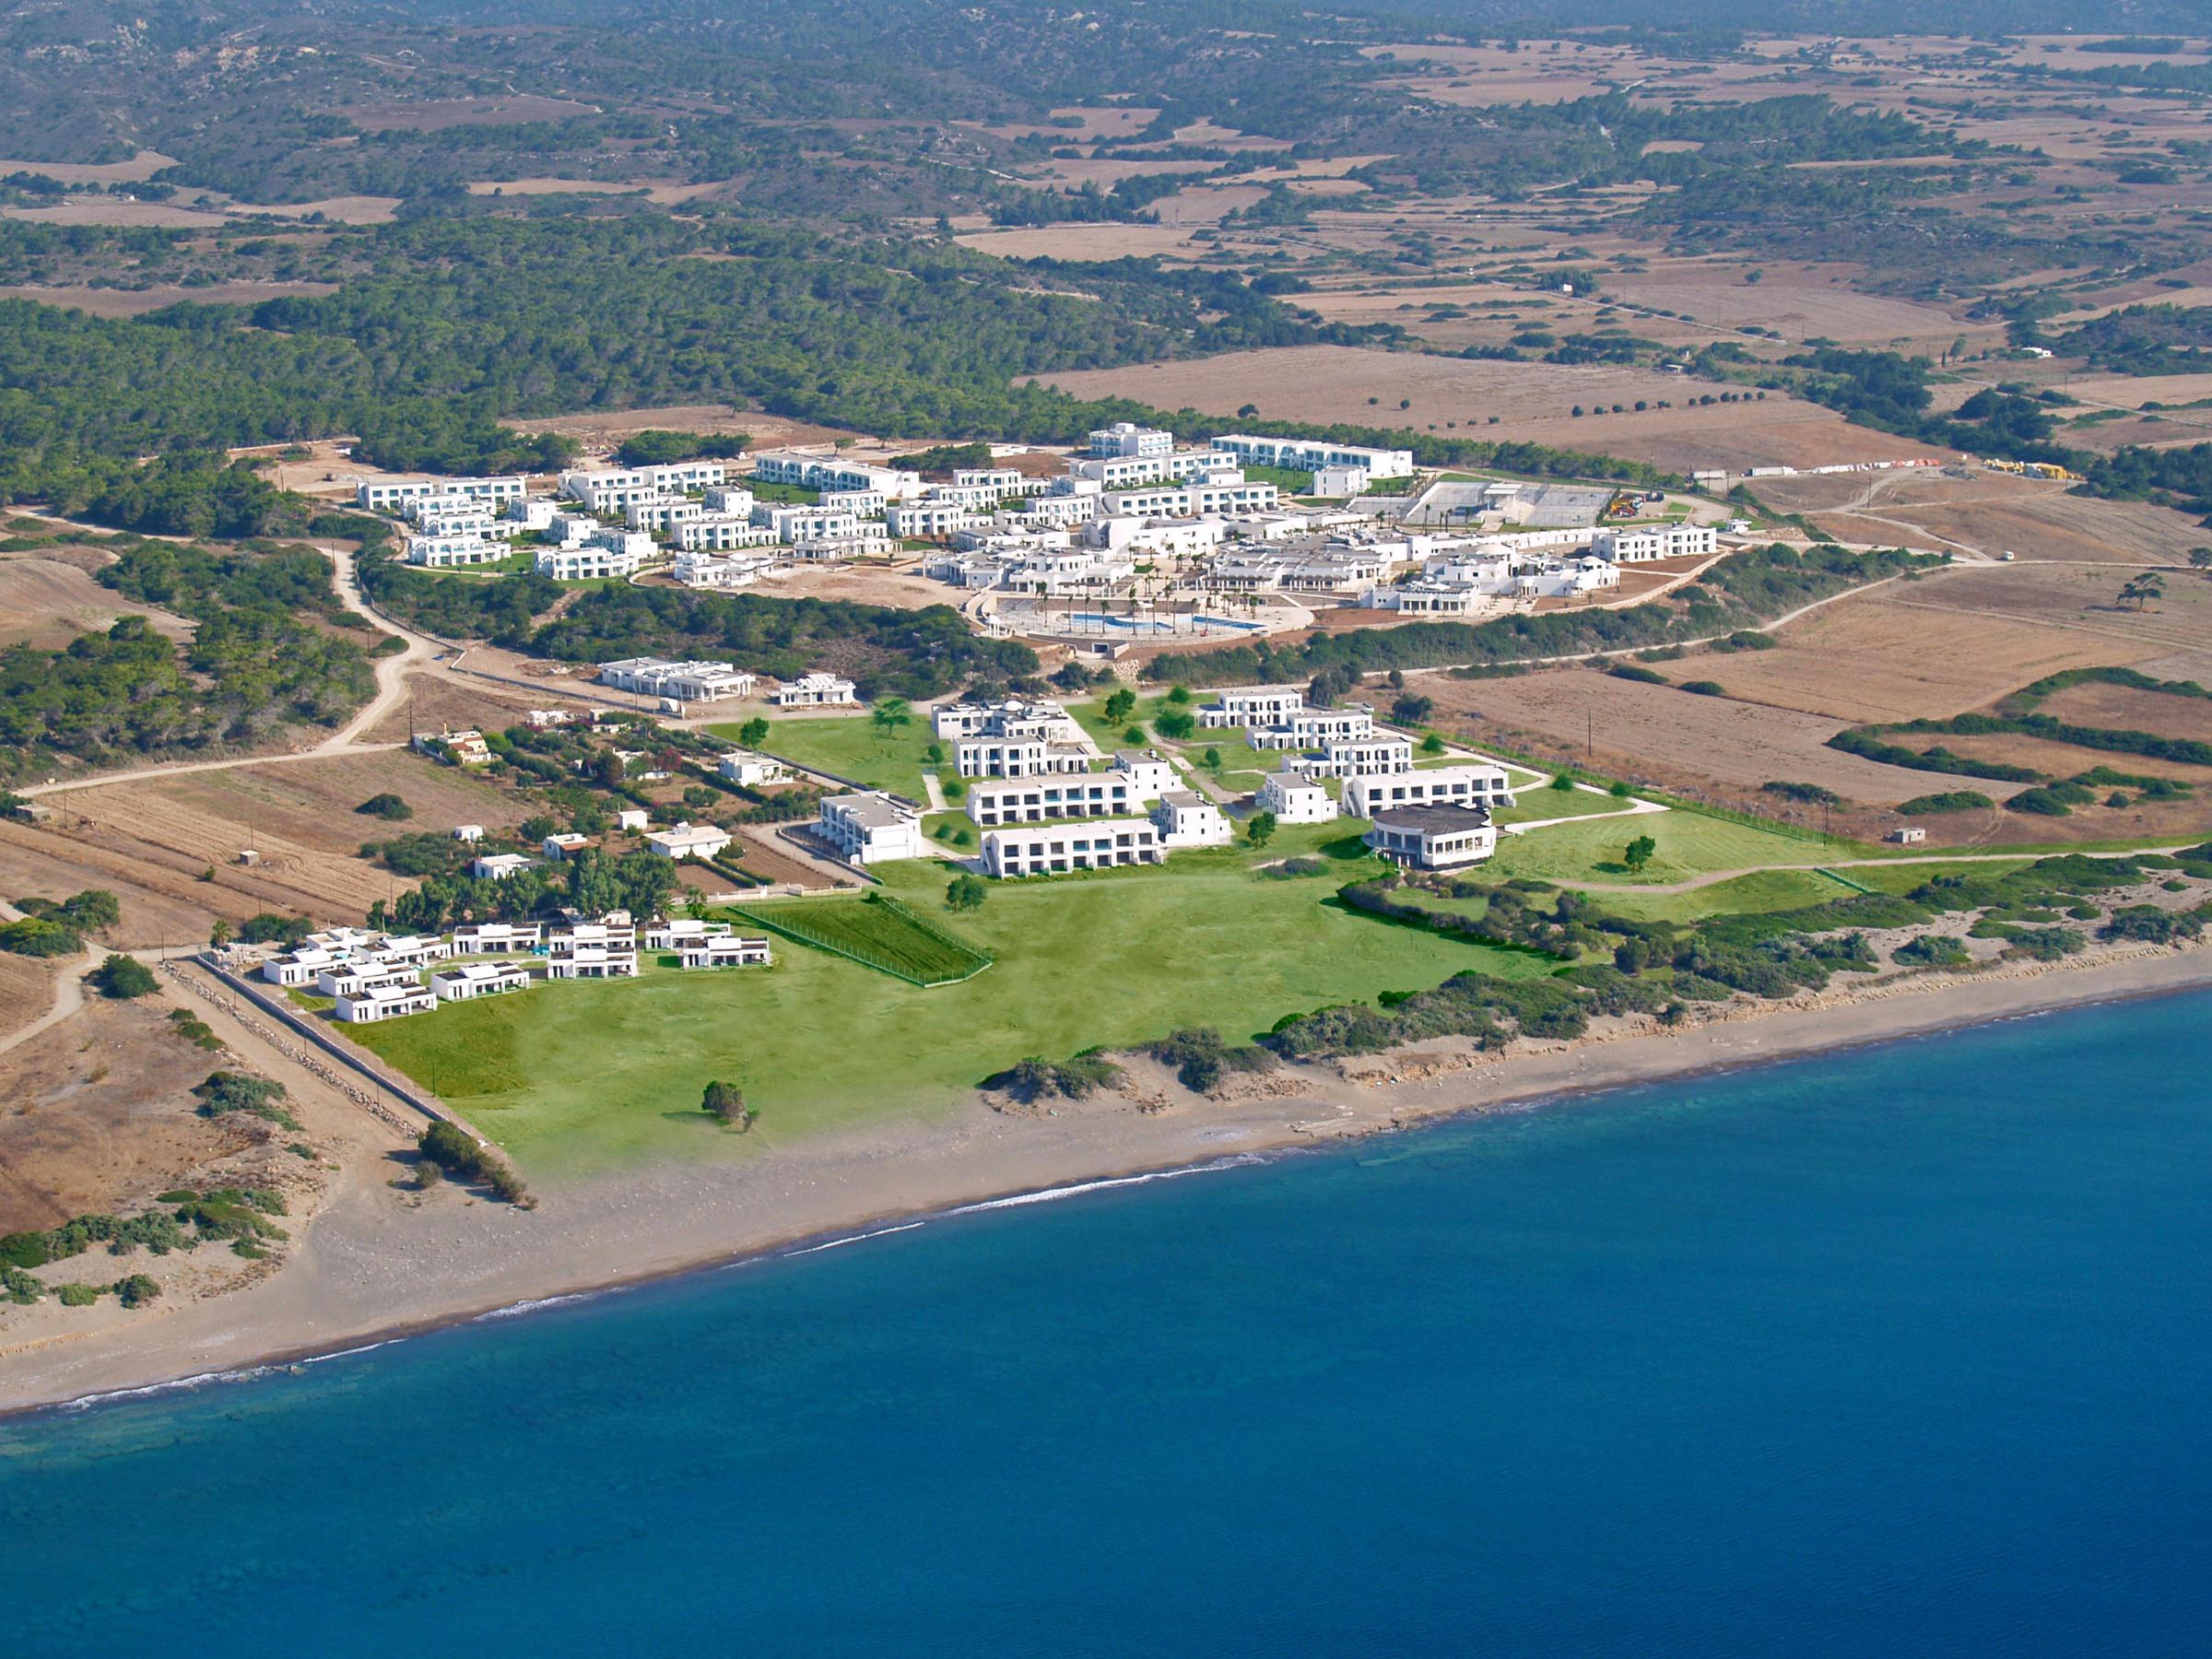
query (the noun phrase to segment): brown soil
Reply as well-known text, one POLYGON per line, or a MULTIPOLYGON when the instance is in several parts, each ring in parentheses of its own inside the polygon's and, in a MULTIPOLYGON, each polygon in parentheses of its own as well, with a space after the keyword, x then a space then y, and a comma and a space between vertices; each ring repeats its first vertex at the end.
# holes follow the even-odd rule
POLYGON ((46 649, 57 649, 86 631, 104 631, 119 616, 133 615, 147 617, 157 629, 173 640, 190 637, 191 624, 168 612, 130 601, 98 584, 88 572, 112 561, 110 555, 97 549, 58 549, 0 556, 0 646, 25 643, 46 649))
POLYGON ((2109 729, 2140 731, 2169 738, 2212 742, 2212 700, 2095 683, 2085 683, 2057 692, 2042 700, 2034 711, 2069 723, 2109 729))
MULTIPOLYGON (((1440 724, 1479 747, 1487 740, 1514 748, 1565 755, 1608 776, 1622 776, 1711 798, 1758 800, 1759 786, 1770 780, 1820 784, 1854 802, 1886 806, 1930 791, 1926 774, 1865 759, 1825 747, 1846 722, 1619 678, 1593 669, 1573 666, 1500 679, 1458 680, 1447 675, 1421 676, 1418 689, 1437 700, 1440 724), (1585 744, 1594 739, 1595 748, 1585 760, 1585 744)), ((1729 669, 1757 653, 1731 658, 1700 658, 1655 665, 1657 671, 1677 678, 1713 678, 1726 686, 1729 669)), ((1994 794, 2008 794, 2014 786, 1961 784, 1994 794)))

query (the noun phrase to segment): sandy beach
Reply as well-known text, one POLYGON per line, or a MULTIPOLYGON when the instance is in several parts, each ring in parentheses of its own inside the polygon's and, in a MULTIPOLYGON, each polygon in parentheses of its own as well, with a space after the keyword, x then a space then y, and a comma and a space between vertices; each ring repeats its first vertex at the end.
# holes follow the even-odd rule
POLYGON ((1971 973, 1929 975, 1772 1005, 1739 1004, 1688 1028, 1597 1029, 1573 1044, 1528 1042, 1486 1055, 1455 1040, 1340 1064, 1289 1066, 1237 1079, 1217 1097, 1192 1097, 1147 1062, 1133 1065, 1124 1089, 1043 1110, 1004 1110, 981 1096, 951 1113, 877 1124, 865 1135, 816 1140, 731 1164, 649 1166, 541 1192, 541 1207, 527 1214, 447 1188, 418 1201, 389 1188, 390 1163, 356 1159, 278 1269, 225 1294, 159 1306, 113 1324, 46 1335, 0 1333, 0 1411, 21 1410, 340 1350, 491 1312, 848 1235, 982 1201, 1383 1132, 1453 1113, 1477 1112, 2014 1018, 2069 1005, 2182 991, 2212 983, 2212 950, 2124 947, 2062 964, 2008 964, 1971 973))

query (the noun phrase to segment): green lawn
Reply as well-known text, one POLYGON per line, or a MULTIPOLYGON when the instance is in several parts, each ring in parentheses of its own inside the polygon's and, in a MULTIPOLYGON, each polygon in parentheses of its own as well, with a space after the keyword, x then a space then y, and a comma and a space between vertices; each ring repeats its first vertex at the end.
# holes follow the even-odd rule
POLYGON ((1808 870, 1771 870, 1754 873, 1682 893, 1624 893, 1601 896, 1604 910, 1634 920, 1688 923, 1722 913, 1751 913, 1790 909, 1849 898, 1855 890, 1834 877, 1808 870))
POLYGON ((1810 867, 1824 861, 1819 844, 1683 809, 1622 818, 1603 816, 1501 838, 1496 854, 1484 869, 1499 876, 1574 879, 1622 884, 1664 885, 1722 870, 1775 866, 1810 867), (1631 876, 1621 860, 1627 841, 1648 834, 1657 846, 1641 875, 1631 876))
POLYGON ((800 941, 859 961, 919 985, 936 985, 970 978, 991 965, 991 957, 938 925, 922 919, 921 914, 867 896, 809 900, 749 908, 733 908, 732 917, 783 934, 795 934, 800 941))
MULTIPOLYGON (((934 740, 928 716, 916 711, 906 724, 886 733, 865 712, 853 716, 769 719, 770 735, 762 748, 771 755, 817 768, 921 802, 927 799, 923 781, 924 753, 934 740)), ((735 742, 737 725, 712 727, 715 735, 735 742)))
POLYGON ((1030 1053, 1060 1058, 1094 1044, 1133 1045, 1183 1025, 1212 1025, 1242 1041, 1294 1011, 1432 985, 1467 967, 1515 977, 1547 971, 1545 961, 1357 915, 1324 902, 1343 882, 1378 870, 1338 826, 1285 829, 1260 855, 1240 847, 1176 853, 1166 866, 995 885, 981 911, 951 919, 942 906, 947 872, 931 862, 886 867, 887 883, 921 913, 944 920, 997 959, 991 970, 961 984, 922 990, 822 951, 780 941, 773 968, 713 974, 648 971, 639 981, 559 983, 369 1027, 351 1034, 417 1078, 433 1085, 534 1174, 578 1173, 652 1154, 742 1155, 803 1135, 950 1106, 984 1077, 1030 1053), (741 1137, 712 1127, 697 1107, 706 1081, 738 1081, 763 1115, 754 1133, 741 1137), (1249 865, 1328 845, 1339 862, 1328 877, 1266 880, 1249 865))
POLYGON ((1606 816, 1629 811, 1631 802, 1606 794, 1591 793, 1583 790, 1559 791, 1545 786, 1517 791, 1515 806, 1496 810, 1492 820, 1500 825, 1546 821, 1551 819, 1606 816))

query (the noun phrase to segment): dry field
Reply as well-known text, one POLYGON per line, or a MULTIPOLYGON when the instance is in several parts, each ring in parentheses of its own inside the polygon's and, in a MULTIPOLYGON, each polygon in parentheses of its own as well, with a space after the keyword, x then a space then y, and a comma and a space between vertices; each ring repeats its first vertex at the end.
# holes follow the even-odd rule
POLYGON ((598 112, 596 106, 559 98, 513 93, 493 96, 356 105, 334 112, 355 125, 372 132, 396 131, 430 132, 457 126, 557 122, 598 112))
MULTIPOLYGON (((1187 229, 1166 224, 1160 226, 1095 223, 993 230, 961 234, 955 240, 972 249, 1008 259, 1051 258, 1079 261, 1109 261, 1122 257, 1162 256, 1190 258, 1202 256, 1209 250, 1191 240, 1187 229)), ((1191 229, 1205 228, 1194 219, 1191 229)))
MULTIPOLYGON (((58 900, 92 887, 115 892, 122 909, 121 924, 105 940, 123 948, 141 948, 204 941, 217 914, 235 921, 265 908, 288 908, 273 890, 265 902, 260 889, 232 883, 224 870, 213 885, 196 880, 206 865, 184 869, 180 859, 159 864, 140 861, 132 842, 78 819, 65 805, 57 806, 53 818, 36 827, 0 819, 0 893, 12 900, 33 896, 58 900)), ((38 1012, 50 1005, 51 993, 34 994, 38 1012)))
POLYGON ((241 1123, 198 1118, 189 1090, 223 1061, 170 1030, 160 1000, 116 1004, 95 998, 79 1013, 5 1056, 8 1104, 0 1113, 0 1233, 53 1226, 77 1215, 134 1208, 173 1182, 174 1174, 253 1145, 256 1136, 241 1123))
POLYGON ((1893 739, 1905 747, 1922 750, 1939 746, 1971 759, 2032 768, 2054 778, 2067 778, 2103 765, 2126 774, 2167 777, 2194 786, 2195 797, 2179 804, 2181 817, 2175 828, 2201 825, 2212 827, 2212 769, 2111 751, 2018 734, 1953 735, 1900 734, 1893 739))
POLYGON ((1928 446, 1848 425, 1835 412, 1777 394, 1749 406, 1680 406, 1705 388, 1688 378, 1627 367, 1467 359, 1331 346, 1312 345, 1044 376, 1077 396, 1133 396, 1167 409, 1188 407, 1228 418, 1248 403, 1268 417, 1447 431, 1453 421, 1471 438, 1518 440, 1630 456, 1671 468, 1794 465, 1939 454, 1928 446), (1571 407, 1665 399, 1677 407, 1575 418, 1571 407))
POLYGON ((1608 277, 1604 284, 1605 296, 1641 308, 1675 312, 1725 331, 1759 327, 1778 331, 1793 342, 1818 335, 1853 345, 1898 343, 1945 346, 1963 334, 1972 342, 2002 339, 2001 325, 1964 323, 1936 306, 1852 292, 1840 275, 1805 267, 1768 268, 1759 284, 1747 282, 1738 267, 1693 267, 1608 277))
POLYGON ((402 199, 379 195, 355 195, 329 198, 300 204, 241 205, 241 211, 254 214, 265 214, 289 218, 303 218, 319 213, 326 219, 351 225, 369 225, 391 222, 402 199))
POLYGON ((222 226, 229 222, 223 214, 102 195, 71 199, 49 207, 0 207, 0 217, 52 225, 187 228, 207 229, 222 226))
POLYGON ((2139 610, 2116 601, 2124 568, 2046 563, 1962 569, 1907 590, 1885 589, 1888 603, 1947 616, 2035 623, 2093 644, 2105 664, 2130 666, 2165 679, 2212 680, 2212 582, 2178 575, 2168 581, 2165 599, 2139 610))
POLYGON ((2181 562, 2190 547, 2205 544, 2205 531, 2184 513, 2145 503, 2105 500, 2072 494, 2066 485, 1978 472, 1959 476, 1931 469, 1895 473, 1751 480, 1751 488, 1761 502, 1777 512, 1807 513, 1818 524, 1846 541, 1944 546, 1993 557, 2010 550, 2022 561, 2090 562, 2115 567, 2181 562))
POLYGON ((75 791, 53 799, 56 830, 71 861, 108 860, 149 888, 152 932, 135 926, 133 900, 124 896, 124 930, 135 942, 159 943, 204 938, 208 922, 218 912, 234 919, 264 909, 308 914, 320 922, 358 922, 370 904, 408 885, 358 857, 360 843, 407 833, 442 833, 460 821, 509 828, 523 816, 513 799, 493 786, 402 750, 155 778, 75 791), (363 800, 389 790, 415 807, 415 817, 399 824, 355 813, 363 800), (257 866, 241 866, 237 855, 248 848, 261 853, 257 866))
POLYGON ((147 181, 161 171, 178 164, 176 159, 151 149, 142 149, 128 161, 102 164, 68 163, 43 161, 0 160, 0 176, 24 171, 40 174, 67 185, 87 184, 134 183, 147 181))
MULTIPOLYGON (((1467 681, 1441 675, 1421 677, 1419 689, 1437 700, 1441 724, 1479 747, 1487 739, 1512 747, 1565 755, 1599 771, 1749 804, 1766 781, 1818 783, 1856 802, 1887 806, 1930 791, 1929 774, 1881 764, 1826 747, 1826 741, 1850 722, 1622 679, 1587 667, 1546 670, 1518 677, 1467 681), (1595 745, 1585 763, 1585 741, 1595 745)), ((1746 659, 1700 659, 1659 665, 1662 673, 1726 681, 1729 669, 1746 659)), ((1993 795, 2006 795, 2018 786, 1982 785, 1993 795)))
POLYGON ((241 281, 190 288, 170 285, 134 289, 105 288, 64 288, 24 286, 0 288, 0 298, 23 299, 48 305, 80 311, 100 318, 136 315, 184 302, 216 305, 253 305, 269 299, 289 296, 314 296, 335 291, 335 285, 312 282, 282 283, 241 281))
POLYGON ((472 728, 497 731, 519 723, 530 708, 547 706, 543 698, 534 700, 524 688, 483 681, 464 674, 418 673, 409 679, 409 697, 363 735, 371 742, 406 742, 414 732, 472 728))
POLYGON ((2109 729, 2141 731, 2170 738, 2212 743, 2212 700, 2095 683, 2085 683, 2065 688, 2041 700, 2036 711, 2067 722, 2109 729))
POLYGON ((1941 591, 1953 578, 1947 575, 1908 585, 1897 584, 1825 607, 1777 632, 1774 650, 1699 657, 1693 662, 1661 666, 1672 678, 1711 677, 1740 699, 1858 723, 1946 717, 1983 707, 2024 685, 2065 668, 2128 665, 2152 653, 2150 647, 2127 648, 2090 634, 2033 621, 1947 612, 1910 601, 1941 591))
POLYGON ((111 561, 107 554, 90 549, 56 549, 51 552, 0 555, 0 646, 28 643, 45 649, 59 648, 84 632, 105 630, 120 615, 147 617, 157 630, 174 640, 189 637, 193 625, 173 614, 124 599, 93 581, 88 571, 111 561))

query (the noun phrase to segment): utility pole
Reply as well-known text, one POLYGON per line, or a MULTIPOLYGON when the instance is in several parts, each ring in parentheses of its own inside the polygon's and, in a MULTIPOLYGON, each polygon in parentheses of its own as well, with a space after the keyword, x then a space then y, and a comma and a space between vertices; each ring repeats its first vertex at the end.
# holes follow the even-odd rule
POLYGON ((1594 710, 1586 708, 1586 735, 1585 754, 1586 761, 1594 757, 1594 710))

